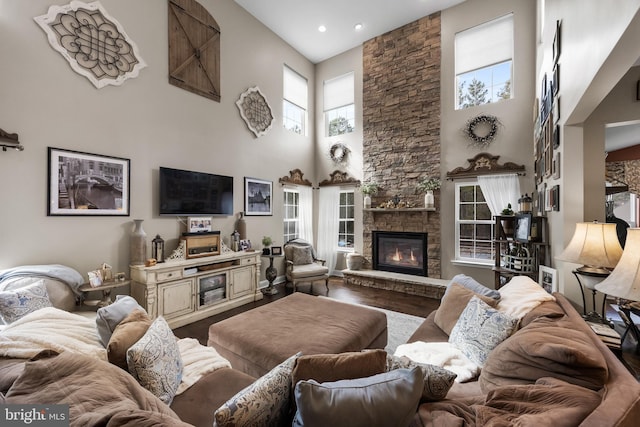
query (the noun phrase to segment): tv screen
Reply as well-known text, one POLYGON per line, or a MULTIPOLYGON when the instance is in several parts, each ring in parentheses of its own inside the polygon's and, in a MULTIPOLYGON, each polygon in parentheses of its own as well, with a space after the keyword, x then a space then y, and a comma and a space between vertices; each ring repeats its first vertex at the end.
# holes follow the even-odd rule
POLYGON ((160 207, 159 211, 160 215, 192 216, 205 215, 233 215, 233 177, 199 172, 160 167, 159 172, 160 207))

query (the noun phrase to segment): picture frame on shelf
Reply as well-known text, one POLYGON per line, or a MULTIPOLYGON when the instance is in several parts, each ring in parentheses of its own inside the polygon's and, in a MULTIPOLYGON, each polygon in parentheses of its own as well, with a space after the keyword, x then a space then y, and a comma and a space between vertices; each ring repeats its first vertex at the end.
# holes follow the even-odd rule
POLYGON ((282 255, 282 247, 280 246, 271 246, 271 255, 274 256, 278 256, 282 255))
POLYGON ((205 232, 212 232, 212 217, 188 217, 188 228, 190 233, 205 232))
POLYGON ((557 274, 557 270, 547 266, 541 265, 539 267, 539 277, 538 282, 541 287, 547 292, 551 294, 558 291, 557 274))
POLYGON ((245 216, 273 216, 272 205, 273 183, 272 181, 254 178, 246 177, 244 179, 244 192, 245 200, 244 204, 245 208, 245 216))
POLYGON ((531 231, 531 227, 532 217, 531 213, 517 213, 515 219, 514 240, 525 243, 529 242, 531 231))
POLYGON ((48 199, 47 216, 130 216, 130 160, 125 158, 94 154, 52 147, 48 147, 48 199))

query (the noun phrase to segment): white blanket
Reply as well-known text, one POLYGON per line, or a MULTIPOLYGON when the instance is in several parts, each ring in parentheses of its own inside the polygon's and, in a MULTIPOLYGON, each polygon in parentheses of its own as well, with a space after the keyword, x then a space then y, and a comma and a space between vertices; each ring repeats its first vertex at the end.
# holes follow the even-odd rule
POLYGON ((203 375, 221 368, 231 368, 230 362, 218 354, 214 348, 201 345, 195 338, 185 338, 178 340, 178 344, 183 364, 183 371, 182 380, 177 390, 177 394, 182 393, 198 381, 203 375))
POLYGON ((394 355, 399 357, 405 356, 414 361, 420 363, 435 365, 451 371, 457 374, 455 381, 460 383, 472 380, 479 375, 481 367, 477 365, 466 357, 461 351, 450 343, 446 342, 424 342, 418 341, 399 345, 394 355))
POLYGON ((53 350, 59 353, 70 351, 87 355, 107 361, 106 349, 102 346, 98 336, 95 320, 90 319, 52 307, 47 307, 28 314, 7 326, 0 333, 0 356, 15 358, 23 358, 27 359, 33 357, 43 350, 53 350))

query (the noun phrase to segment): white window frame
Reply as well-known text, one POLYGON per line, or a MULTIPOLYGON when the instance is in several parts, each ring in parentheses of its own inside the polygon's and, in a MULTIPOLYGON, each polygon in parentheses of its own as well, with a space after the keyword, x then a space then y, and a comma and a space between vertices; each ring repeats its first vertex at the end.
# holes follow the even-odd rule
MULTIPOLYGON (((495 221, 491 218, 487 220, 460 220, 460 209, 461 205, 460 196, 460 187, 469 186, 474 186, 481 191, 479 183, 475 179, 474 181, 456 182, 455 187, 455 216, 454 220, 455 228, 455 262, 459 263, 479 265, 480 266, 493 266, 495 263, 495 259, 496 249, 493 240, 495 221), (486 259, 476 258, 462 257, 460 253, 460 224, 487 224, 491 226, 491 232, 489 238, 491 245, 492 256, 486 259)), ((477 241, 474 237, 473 242, 477 241)))
POLYGON ((339 214, 338 221, 338 227, 337 246, 339 251, 353 251, 355 244, 355 192, 352 188, 348 190, 340 190, 339 214), (353 246, 340 246, 341 236, 351 236, 353 241, 353 246), (347 195, 345 200, 348 201, 348 195, 350 193, 352 202, 351 204, 347 203, 343 204, 342 201, 343 195, 347 195), (348 233, 346 225, 350 222, 354 233, 348 233), (343 210, 347 213, 352 211, 352 216, 343 216, 343 210), (345 225, 344 232, 342 232, 342 228, 343 222, 345 225))
POLYGON ((334 116, 344 117, 350 126, 350 130, 339 134, 350 133, 355 130, 355 72, 351 72, 323 81, 323 107, 325 127, 325 137, 336 136, 340 134, 333 135, 329 135, 330 123, 334 116))
POLYGON ((460 104, 459 80, 461 76, 474 73, 491 72, 491 81, 484 87, 489 91, 487 103, 494 103, 503 100, 497 96, 498 89, 502 88, 509 82, 510 87, 509 100, 514 97, 513 65, 514 49, 514 23, 513 12, 460 32, 455 34, 455 110, 469 108, 460 104), (494 71, 501 65, 509 62, 510 78, 498 85, 494 84, 494 71))
POLYGON ((288 130, 302 135, 307 136, 308 108, 308 80, 285 64, 283 68, 283 127, 288 130), (291 124, 299 124, 298 130, 291 124))
POLYGON ((283 218, 283 238, 285 243, 293 238, 300 238, 300 193, 298 190, 285 188, 284 191, 284 201, 283 205, 284 209, 283 218), (288 233, 284 233, 285 228, 289 231, 290 229, 286 226, 293 223, 294 224, 295 234, 288 233), (291 207, 295 208, 296 216, 290 218, 288 215, 289 210, 287 210, 291 207), (288 195, 292 195, 294 203, 288 203, 289 199, 288 195))

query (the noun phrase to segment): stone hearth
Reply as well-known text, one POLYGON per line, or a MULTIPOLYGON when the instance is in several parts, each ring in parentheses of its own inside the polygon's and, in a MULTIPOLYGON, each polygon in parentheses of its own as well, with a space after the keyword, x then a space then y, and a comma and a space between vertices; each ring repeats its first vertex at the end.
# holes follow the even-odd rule
POLYGON ((343 270, 344 280, 347 284, 390 290, 407 294, 421 296, 440 300, 444 294, 447 285, 449 281, 442 279, 389 272, 372 270, 348 270, 343 270))

